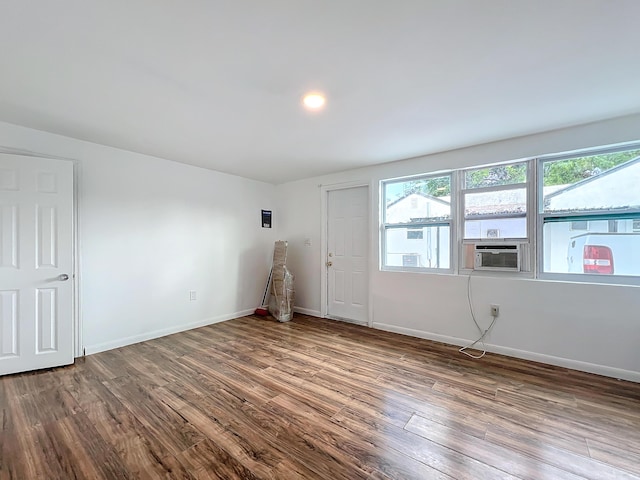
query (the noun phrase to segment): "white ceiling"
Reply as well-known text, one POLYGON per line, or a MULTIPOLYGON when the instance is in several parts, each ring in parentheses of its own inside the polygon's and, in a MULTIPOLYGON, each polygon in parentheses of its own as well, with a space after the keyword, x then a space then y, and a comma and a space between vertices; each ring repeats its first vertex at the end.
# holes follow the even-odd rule
POLYGON ((640 0, 251 0, 3 1, 0 17, 0 120, 81 139, 275 183, 389 161, 640 112, 640 0), (325 111, 311 115, 300 107, 300 98, 306 90, 321 90, 329 97, 325 111))

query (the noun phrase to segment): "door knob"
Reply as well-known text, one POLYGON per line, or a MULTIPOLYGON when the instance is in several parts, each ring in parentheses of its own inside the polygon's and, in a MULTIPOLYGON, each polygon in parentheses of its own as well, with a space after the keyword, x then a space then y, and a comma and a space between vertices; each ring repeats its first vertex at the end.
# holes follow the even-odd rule
POLYGON ((69 279, 69 275, 67 274, 60 274, 57 278, 58 281, 67 281, 69 279))
POLYGON ((326 266, 329 267, 333 266, 332 265, 332 263, 333 262, 330 261, 326 262, 326 266))

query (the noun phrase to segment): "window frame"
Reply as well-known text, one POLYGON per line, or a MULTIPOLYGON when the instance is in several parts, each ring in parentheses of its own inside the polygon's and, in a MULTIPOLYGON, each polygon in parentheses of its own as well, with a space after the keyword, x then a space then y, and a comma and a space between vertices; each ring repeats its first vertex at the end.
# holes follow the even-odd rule
MULTIPOLYGON (((460 216, 462 225, 460 233, 460 236, 463 241, 469 243, 492 242, 499 242, 503 241, 515 243, 530 243, 531 233, 529 218, 531 210, 532 170, 530 160, 518 160, 516 161, 502 162, 494 164, 477 167, 462 169, 460 176, 460 216), (524 215, 527 233, 526 237, 470 238, 466 238, 465 234, 467 220, 473 221, 475 219, 466 219, 466 194, 495 192, 522 189, 525 188, 525 200, 526 210, 524 215), (467 172, 509 165, 517 165, 522 163, 526 168, 526 178, 525 182, 502 185, 468 188, 466 184, 466 174, 467 172)), ((505 214, 501 215, 485 215, 478 219, 519 218, 523 216, 516 214, 505 214)))
MULTIPOLYGON (((518 272, 507 272, 477 271, 478 276, 523 277, 535 280, 631 286, 640 286, 640 275, 631 275, 583 273, 557 273, 544 271, 544 226, 551 221, 573 221, 633 219, 640 223, 640 207, 625 211, 597 210, 577 212, 544 212, 544 163, 640 149, 640 140, 602 147, 590 148, 493 163, 380 180, 380 230, 379 271, 389 271, 423 273, 437 273, 467 275, 476 270, 465 266, 465 250, 469 244, 516 243, 522 248, 521 260, 526 268, 518 272), (526 214, 527 238, 487 238, 465 239, 465 193, 514 189, 526 187, 527 209, 526 214), (386 223, 386 186, 390 184, 441 177, 449 175, 451 184, 450 203, 450 216, 449 220, 414 223, 386 223), (432 226, 449 226, 449 268, 387 266, 387 231, 396 228, 422 228, 432 226), (522 183, 473 188, 465 188, 465 172, 509 164, 527 164, 527 181, 522 183)), ((638 233, 632 228, 631 233, 638 233)))
POLYGON ((456 267, 459 274, 467 275, 476 271, 478 275, 491 276, 535 278, 536 269, 534 241, 536 233, 536 218, 535 214, 536 208, 536 163, 534 158, 528 158, 488 164, 459 169, 455 171, 460 186, 459 193, 459 205, 457 230, 456 234, 459 239, 457 251, 458 255, 456 267), (465 204, 464 197, 465 193, 489 191, 512 190, 518 188, 526 188, 526 210, 525 217, 527 236, 518 238, 511 237, 489 238, 465 238, 465 204), (519 244, 521 251, 521 270, 510 272, 495 272, 487 270, 475 270, 464 265, 464 260, 467 246, 478 244, 501 244, 519 244), (526 164, 526 181, 519 183, 466 189, 461 187, 466 186, 465 174, 469 171, 514 164, 526 164))
POLYGON ((614 153, 640 149, 640 143, 634 142, 621 145, 587 149, 557 154, 542 156, 534 159, 538 174, 536 180, 536 194, 537 198, 536 213, 536 237, 535 246, 537 279, 568 282, 622 285, 640 285, 640 275, 636 276, 612 274, 580 273, 561 273, 544 271, 544 257, 545 253, 544 236, 544 227, 546 223, 582 221, 603 220, 617 220, 622 217, 636 215, 640 216, 640 208, 619 212, 613 212, 609 210, 596 209, 588 211, 574 212, 544 212, 544 163, 549 162, 567 160, 576 158, 614 153))
POLYGON ((455 223, 456 214, 457 194, 456 176, 454 171, 442 171, 421 175, 388 179, 380 181, 381 189, 381 197, 380 252, 379 267, 381 271, 413 272, 451 274, 455 272, 456 257, 454 250, 457 243, 455 223), (443 177, 449 176, 450 181, 450 219, 411 223, 390 223, 386 222, 387 210, 386 200, 387 190, 387 185, 443 177), (440 227, 449 226, 449 268, 416 267, 396 266, 386 265, 387 257, 387 232, 394 229, 413 229, 429 227, 440 227))

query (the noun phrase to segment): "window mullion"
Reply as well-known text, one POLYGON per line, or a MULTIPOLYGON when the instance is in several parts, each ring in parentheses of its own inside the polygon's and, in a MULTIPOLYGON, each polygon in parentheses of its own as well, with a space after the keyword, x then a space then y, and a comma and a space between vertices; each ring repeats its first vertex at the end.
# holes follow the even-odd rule
POLYGON ((491 186, 487 187, 469 188, 460 190, 462 195, 472 193, 479 193, 494 192, 527 188, 529 184, 527 181, 523 183, 516 183, 505 185, 491 186))

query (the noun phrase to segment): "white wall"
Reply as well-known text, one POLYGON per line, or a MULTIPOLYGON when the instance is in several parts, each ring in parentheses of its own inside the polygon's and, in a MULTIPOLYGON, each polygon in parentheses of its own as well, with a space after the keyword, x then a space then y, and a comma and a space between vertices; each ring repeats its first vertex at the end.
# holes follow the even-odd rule
MULTIPOLYGON (((372 318, 374 327, 462 345, 478 337, 467 304, 467 276, 382 272, 378 267, 379 235, 379 181, 383 179, 519 159, 545 154, 636 140, 640 137, 640 114, 612 120, 397 162, 284 184, 278 187, 279 236, 289 241, 290 270, 296 275, 296 302, 299 310, 319 315, 321 311, 321 187, 348 182, 368 182, 372 192, 371 270, 372 318), (305 239, 311 239, 311 246, 305 246, 305 239)), ((640 381, 640 288, 634 287, 553 282, 518 278, 481 276, 471 277, 474 303, 480 323, 486 327, 490 320, 488 313, 490 303, 500 304, 500 317, 487 340, 489 350, 616 377, 640 381)))
MULTIPOLYGON (((78 160, 79 174, 80 291, 83 346, 91 353, 242 315, 254 310, 261 301, 275 238, 275 229, 261 229, 260 210, 274 208, 275 186, 152 157, 93 144, 0 122, 0 147, 5 150, 17 150, 78 160), (189 301, 189 290, 197 291, 197 301, 189 301)), ((279 220, 274 211, 275 226, 279 220)))

